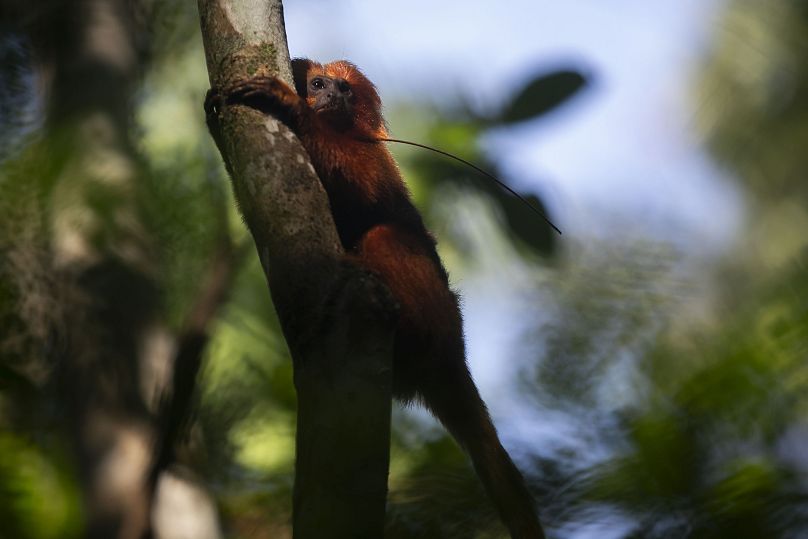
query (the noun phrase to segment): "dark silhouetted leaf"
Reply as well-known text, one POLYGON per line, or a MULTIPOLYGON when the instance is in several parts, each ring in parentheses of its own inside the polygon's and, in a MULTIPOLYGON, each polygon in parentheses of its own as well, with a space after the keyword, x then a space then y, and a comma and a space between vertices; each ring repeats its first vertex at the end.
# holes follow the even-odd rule
POLYGON ((587 80, 584 75, 577 71, 569 70, 561 70, 540 75, 527 84, 504 109, 497 121, 501 123, 514 123, 534 118, 546 113, 562 104, 575 94, 586 84, 587 80))
MULTIPOLYGON (((503 210, 503 214, 510 233, 523 244, 538 254, 547 255, 552 254, 556 248, 557 236, 556 232, 535 213, 525 206, 523 202, 514 196, 501 190, 492 191, 493 197, 503 210)), ((523 198, 527 200, 530 205, 547 215, 546 208, 540 199, 532 194, 522 194, 523 198)))

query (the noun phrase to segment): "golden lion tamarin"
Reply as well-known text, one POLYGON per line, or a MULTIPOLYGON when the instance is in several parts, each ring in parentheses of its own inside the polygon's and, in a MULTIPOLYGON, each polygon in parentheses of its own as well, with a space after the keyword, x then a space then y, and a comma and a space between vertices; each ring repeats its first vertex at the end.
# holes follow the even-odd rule
POLYGON ((292 61, 296 91, 277 78, 257 77, 242 81, 222 91, 211 91, 205 107, 210 116, 217 105, 244 104, 279 118, 300 138, 326 191, 340 240, 349 258, 377 275, 387 286, 401 307, 396 331, 393 370, 394 396, 405 402, 417 401, 423 403, 441 422, 468 453, 479 476, 513 538, 532 539, 544 537, 531 496, 522 477, 502 445, 466 364, 461 312, 456 294, 450 289, 447 273, 436 251, 436 243, 413 204, 394 159, 383 142, 388 137, 381 111, 381 100, 373 84, 354 65, 344 60, 323 65, 303 58, 292 61))

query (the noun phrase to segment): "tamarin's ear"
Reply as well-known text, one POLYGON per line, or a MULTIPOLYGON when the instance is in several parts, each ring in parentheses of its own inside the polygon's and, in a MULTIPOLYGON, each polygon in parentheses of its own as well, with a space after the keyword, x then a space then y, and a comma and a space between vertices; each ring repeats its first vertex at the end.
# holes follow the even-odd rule
POLYGON ((305 98, 307 97, 307 75, 309 71, 315 63, 309 59, 303 58, 296 58, 291 61, 292 67, 292 73, 296 91, 300 97, 305 98))

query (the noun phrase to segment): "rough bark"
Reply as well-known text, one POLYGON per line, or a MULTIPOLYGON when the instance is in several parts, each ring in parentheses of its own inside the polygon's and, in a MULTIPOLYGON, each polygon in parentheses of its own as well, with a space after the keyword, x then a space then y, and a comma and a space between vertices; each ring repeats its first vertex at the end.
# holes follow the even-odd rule
MULTIPOLYGON (((392 352, 394 317, 391 298, 376 280, 344 259, 324 192, 306 153, 294 134, 273 118, 242 106, 231 106, 220 113, 223 157, 230 171, 237 201, 254 240, 293 360, 299 406, 293 522, 295 537, 382 537, 388 466, 392 352)), ((277 0, 198 0, 211 85, 221 87, 234 80, 255 75, 277 76, 292 84, 281 2, 277 0)))

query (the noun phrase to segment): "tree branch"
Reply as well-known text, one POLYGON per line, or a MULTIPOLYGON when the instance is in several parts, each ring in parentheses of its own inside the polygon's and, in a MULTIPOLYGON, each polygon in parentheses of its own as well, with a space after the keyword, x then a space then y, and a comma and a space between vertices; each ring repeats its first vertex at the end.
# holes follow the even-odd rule
POLYGON ((196 301, 188 313, 182 330, 177 340, 177 350, 174 357, 171 389, 164 395, 159 407, 157 437, 149 480, 149 491, 153 500, 160 474, 173 463, 174 449, 188 423, 198 374, 210 336, 210 327, 221 307, 225 302, 232 287, 236 273, 247 253, 248 244, 244 242, 237 246, 233 245, 228 234, 224 233, 210 261, 209 269, 196 301))

